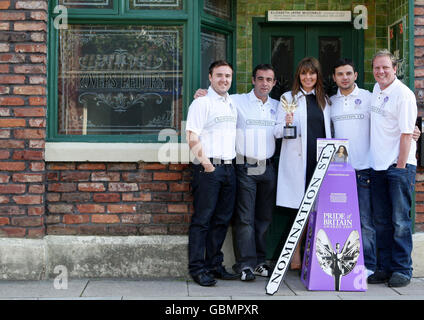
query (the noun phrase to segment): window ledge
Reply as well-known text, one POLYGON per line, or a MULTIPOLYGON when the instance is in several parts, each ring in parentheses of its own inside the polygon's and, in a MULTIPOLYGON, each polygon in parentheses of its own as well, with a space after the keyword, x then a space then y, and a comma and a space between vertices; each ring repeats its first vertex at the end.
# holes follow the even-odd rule
POLYGON ((189 150, 188 144, 184 143, 90 143, 68 142, 46 142, 45 151, 45 162, 137 162, 141 161, 146 162, 177 163, 188 163, 193 159, 193 155, 189 150))

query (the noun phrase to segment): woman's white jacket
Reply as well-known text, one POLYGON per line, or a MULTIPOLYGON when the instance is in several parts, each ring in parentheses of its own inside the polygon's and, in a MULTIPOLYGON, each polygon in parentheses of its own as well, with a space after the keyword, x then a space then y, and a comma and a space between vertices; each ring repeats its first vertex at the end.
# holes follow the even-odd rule
MULTIPOLYGON (((298 107, 294 113, 293 123, 297 128, 297 137, 294 139, 282 139, 281 151, 280 153, 277 186, 277 194, 276 205, 281 206, 298 209, 303 198, 305 189, 306 169, 307 119, 306 98, 301 90, 296 96, 298 103, 298 107)), ((280 102, 277 113, 277 121, 274 130, 274 134, 276 138, 282 138, 286 112, 284 111, 280 102)), ((326 106, 323 112, 326 138, 331 138, 330 113, 329 105, 326 106)), ((283 94, 289 102, 293 101, 291 92, 287 92, 283 94)))

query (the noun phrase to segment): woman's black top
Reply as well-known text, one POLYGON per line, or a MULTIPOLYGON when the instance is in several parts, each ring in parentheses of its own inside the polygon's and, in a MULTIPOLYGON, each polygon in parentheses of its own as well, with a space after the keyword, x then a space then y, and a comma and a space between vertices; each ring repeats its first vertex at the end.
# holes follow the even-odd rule
POLYGON ((319 106, 316 100, 316 96, 314 94, 306 95, 307 109, 307 138, 306 171, 306 179, 305 190, 306 190, 312 177, 314 171, 317 163, 317 138, 326 138, 325 132, 324 117, 323 110, 319 106))

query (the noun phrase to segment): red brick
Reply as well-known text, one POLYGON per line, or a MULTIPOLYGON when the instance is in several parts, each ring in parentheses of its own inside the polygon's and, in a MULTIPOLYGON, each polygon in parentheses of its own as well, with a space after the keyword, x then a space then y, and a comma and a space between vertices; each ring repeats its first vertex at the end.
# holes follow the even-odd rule
POLYGON ((30 204, 36 205, 34 204, 39 204, 43 203, 42 196, 40 195, 26 195, 22 196, 16 196, 12 197, 16 204, 25 204, 32 205, 30 204))
POLYGON ((151 219, 151 215, 147 214, 133 214, 135 215, 127 214, 122 214, 121 217, 121 222, 124 224, 149 224, 151 219))
POLYGON ((177 180, 181 180, 182 178, 182 177, 181 173, 177 172, 154 172, 153 176, 153 180, 170 181, 177 180))
POLYGON ((10 0, 4 1, 6 0, 1 0, 0 3, 0 9, 2 10, 4 9, 8 9, 10 6, 10 0))
POLYGON ((44 87, 40 86, 34 86, 36 85, 32 86, 15 86, 13 90, 13 93, 17 95, 44 95, 46 94, 46 90, 44 87))
POLYGON ((106 167, 105 164, 101 163, 83 163, 78 165, 77 166, 77 170, 105 170, 106 167))
POLYGON ((93 201, 96 202, 104 202, 108 203, 115 202, 119 202, 121 201, 120 196, 120 194, 116 193, 97 193, 93 195, 93 201))
POLYGON ((52 183, 48 185, 48 191, 59 192, 72 192, 76 191, 76 184, 74 183, 52 183))
POLYGON ((0 20, 25 20, 25 13, 23 12, 0 12, 0 20))
POLYGON ((134 191, 138 191, 138 185, 135 183, 119 183, 111 182, 109 185, 109 191, 116 192, 123 192, 134 191))
POLYGON ((25 76, 17 75, 0 75, 0 84, 23 84, 25 81, 25 76))
POLYGON ((165 170, 167 169, 167 165, 166 164, 154 163, 140 163, 139 166, 140 169, 149 170, 165 170))
POLYGON ((17 129, 19 130, 15 130, 15 138, 18 139, 41 139, 45 138, 45 130, 41 129, 17 129))
POLYGON ((22 184, 9 184, 5 185, 0 185, 0 193, 3 194, 20 194, 25 193, 26 186, 22 184))
POLYGON ((107 205, 107 212, 110 213, 135 213, 136 211, 136 205, 127 205, 117 204, 107 205))
POLYGON ((47 102, 46 98, 44 97, 29 97, 28 102, 29 100, 29 105, 36 106, 46 106, 47 102))
POLYGON ((0 159, 2 160, 9 159, 10 155, 10 152, 6 150, 0 150, 0 159))
POLYGON ((25 119, 0 119, 0 127, 6 128, 7 127, 25 127, 26 123, 25 119))
POLYGON ((168 204, 168 212, 171 213, 188 213, 188 208, 187 204, 168 204))
POLYGON ((120 181, 120 173, 116 172, 93 172, 91 176, 92 181, 113 181, 115 182, 120 181))
POLYGON ((26 228, 10 227, 11 228, 5 227, 0 229, 0 236, 7 237, 11 237, 22 238, 25 236, 26 232, 26 228))
POLYGON ((14 73, 18 74, 22 73, 27 74, 45 74, 46 72, 46 66, 44 65, 18 65, 14 67, 14 73))
POLYGON ((168 190, 168 185, 165 183, 140 183, 139 186, 140 190, 143 191, 164 191, 168 190))
POLYGON ((30 15, 31 19, 36 20, 40 20, 47 21, 47 13, 43 11, 32 11, 30 15))
POLYGON ((9 203, 9 197, 5 196, 0 196, 0 204, 4 204, 9 203))
POLYGON ((79 183, 78 185, 78 189, 79 191, 88 192, 102 192, 106 190, 106 189, 103 183, 79 183))
POLYGON ((138 202, 151 201, 152 199, 152 197, 150 193, 143 193, 139 192, 137 193, 124 193, 122 196, 123 201, 130 202, 138 202))
POLYGON ((43 180, 43 174, 37 173, 15 173, 14 175, 13 173, 12 180, 15 182, 30 182, 28 183, 42 182, 43 180))
POLYGON ((25 147, 25 143, 24 141, 10 140, 0 140, 0 147, 3 148, 20 149, 24 148, 25 147))
POLYGON ((20 9, 39 10, 47 10, 47 1, 30 1, 26 0, 24 1, 17 1, 16 4, 16 9, 20 9))
POLYGON ((46 113, 45 109, 43 108, 31 107, 27 107, 25 108, 14 108, 14 115, 17 117, 45 117, 46 113))
POLYGON ((75 170, 75 164, 71 163, 51 163, 50 165, 49 163, 47 168, 50 170, 75 170))
POLYGON ((25 163, 23 162, 0 162, 0 171, 21 171, 25 170, 25 163))
POLYGON ((25 55, 23 54, 16 54, 6 53, 4 54, 0 54, 0 62, 19 63, 24 63, 25 61, 25 55))
MULTIPOLYGON (((1 139, 10 138, 11 134, 11 131, 9 130, 0 129, 0 139, 1 139)), ((4 147, 3 146, 3 142, 0 140, 0 146, 4 147)), ((20 140, 19 142, 21 142, 20 140)))
POLYGON ((45 191, 45 187, 44 185, 40 185, 32 184, 33 185, 29 185, 28 190, 29 193, 32 194, 43 194, 45 191))
POLYGON ((7 174, 0 174, 0 183, 8 183, 10 180, 10 176, 7 174))
POLYGON ((113 171, 124 171, 135 170, 136 168, 136 164, 130 163, 111 163, 107 165, 107 169, 113 171))
POLYGON ((10 23, 8 22, 0 22, 0 31, 2 31, 9 30, 10 28, 10 23))
MULTIPOLYGON (((32 119, 34 118, 28 120, 28 122, 29 126, 33 128, 45 128, 46 126, 46 120, 44 119, 32 119)), ((44 149, 44 146, 43 147, 44 149)))
POLYGON ((45 22, 15 22, 14 25, 14 30, 17 31, 47 31, 47 26, 45 22))
POLYGON ((43 160, 44 158, 44 151, 26 150, 22 151, 15 151, 12 158, 15 160, 43 160))
POLYGON ((88 180, 90 176, 90 172, 82 172, 72 171, 70 172, 63 172, 61 175, 61 181, 88 181, 88 180))
POLYGON ((24 215, 25 213, 25 209, 19 206, 0 206, 0 214, 3 215, 24 215))
POLYGON ((152 218, 152 222, 155 223, 163 223, 168 224, 177 223, 181 223, 183 219, 182 215, 178 215, 172 214, 174 215, 168 214, 159 214, 157 215, 153 215, 152 218))
POLYGON ((119 223, 120 221, 118 216, 116 215, 104 215, 100 214, 102 215, 93 215, 91 219, 92 221, 92 223, 107 223, 105 224, 119 223))
POLYGON ((28 233, 27 237, 30 238, 42 239, 45 236, 46 232, 44 225, 42 227, 36 228, 33 227, 33 228, 28 229, 28 233))
POLYGON ((18 97, 0 97, 0 105, 12 106, 23 105, 25 103, 23 99, 18 97))
POLYGON ((103 205, 93 204, 79 204, 78 203, 77 208, 80 213, 104 213, 105 211, 105 209, 103 205))
POLYGON ((188 165, 186 164, 169 164, 169 170, 178 171, 182 171, 188 167, 188 165))
POLYGON ((50 204, 47 206, 48 212, 52 213, 63 214, 69 213, 73 213, 74 208, 73 205, 65 204, 50 204))
POLYGON ((0 217, 0 224, 1 226, 8 225, 10 222, 9 218, 5 217, 0 217))
POLYGON ((7 94, 9 94, 10 90, 9 87, 4 86, 0 86, 0 95, 7 94))
POLYGON ((1 65, 0 66, 0 73, 9 73, 9 65, 5 64, 1 65))
POLYGON ((89 223, 90 219, 90 216, 88 215, 74 215, 66 214, 68 215, 64 215, 63 220, 64 223, 67 224, 78 224, 89 223))
POLYGON ((130 182, 143 182, 152 181, 152 173, 146 172, 135 172, 137 173, 132 172, 128 173, 129 172, 124 172, 123 174, 122 172, 122 177, 123 181, 130 182))
POLYGON ((190 183, 186 182, 188 183, 171 183, 170 186, 170 191, 173 192, 182 192, 189 191, 190 187, 190 183))
POLYGON ((29 166, 31 171, 43 171, 45 170, 45 166, 44 162, 31 162, 29 166))
POLYGON ((11 225, 23 227, 29 227, 38 226, 42 226, 43 224, 43 217, 34 216, 32 217, 13 217, 11 223, 11 225))
POLYGON ((40 206, 38 207, 30 206, 32 207, 28 207, 28 215, 37 215, 39 216, 44 215, 45 211, 45 210, 44 206, 40 206))

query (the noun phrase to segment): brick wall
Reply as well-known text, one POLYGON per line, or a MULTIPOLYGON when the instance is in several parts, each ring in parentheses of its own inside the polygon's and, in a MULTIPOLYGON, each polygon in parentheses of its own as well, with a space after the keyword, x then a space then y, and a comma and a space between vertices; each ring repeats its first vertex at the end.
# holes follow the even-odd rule
POLYGON ((193 211, 190 187, 191 173, 188 165, 176 164, 140 163, 47 163, 47 212, 46 216, 47 234, 88 235, 122 235, 187 234, 190 216, 193 211))
POLYGON ((46 118, 46 61, 47 1, 26 1, 0 0, 0 236, 38 238, 45 234, 44 220, 45 206, 45 174, 44 153, 46 118))
MULTIPOLYGON (((424 117, 424 0, 416 0, 415 3, 414 13, 415 17, 414 22, 415 27, 414 32, 414 39, 415 49, 414 53, 415 59, 414 67, 415 73, 415 89, 419 110, 419 115, 424 117)), ((418 172, 416 178, 416 231, 424 232, 424 168, 418 168, 418 172)))

